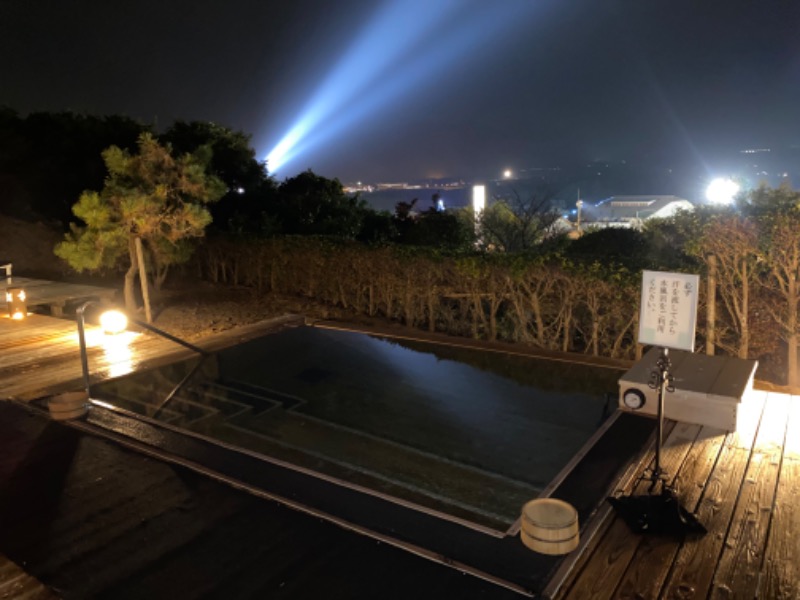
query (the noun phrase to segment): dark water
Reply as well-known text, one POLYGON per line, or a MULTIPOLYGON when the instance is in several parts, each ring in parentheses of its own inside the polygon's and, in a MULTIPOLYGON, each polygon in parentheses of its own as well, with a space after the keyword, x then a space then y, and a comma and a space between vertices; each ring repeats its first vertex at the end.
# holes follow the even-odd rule
POLYGON ((423 212, 433 207, 432 196, 438 193, 445 203, 445 208, 457 209, 471 205, 472 188, 434 188, 412 189, 392 189, 361 193, 361 196, 372 209, 394 213, 396 205, 400 202, 411 202, 414 198, 418 200, 414 207, 414 211, 423 212))
MULTIPOLYGON (((438 194, 444 202, 445 208, 455 209, 464 208, 472 205, 473 186, 469 184, 462 187, 436 187, 413 189, 389 189, 360 194, 373 210, 393 212, 398 202, 411 202, 414 198, 418 200, 414 207, 417 212, 423 212, 434 207, 433 195, 438 194)), ((547 194, 555 200, 554 190, 549 188, 543 188, 541 182, 526 180, 486 181, 486 200, 488 204, 495 198, 504 198, 512 201, 516 194, 523 200, 528 201, 534 194, 547 194)), ((570 199, 570 205, 574 204, 574 200, 570 199)))
MULTIPOLYGON (((304 327, 273 334, 220 352, 206 371, 204 381, 173 401, 160 418, 195 431, 459 517, 499 528, 511 524, 526 500, 533 499, 576 453, 604 420, 605 392, 615 392, 620 371, 418 342, 399 342, 358 333, 304 327)), ((156 386, 168 389, 181 373, 148 373, 98 386, 98 391, 129 409, 152 414, 156 386)))

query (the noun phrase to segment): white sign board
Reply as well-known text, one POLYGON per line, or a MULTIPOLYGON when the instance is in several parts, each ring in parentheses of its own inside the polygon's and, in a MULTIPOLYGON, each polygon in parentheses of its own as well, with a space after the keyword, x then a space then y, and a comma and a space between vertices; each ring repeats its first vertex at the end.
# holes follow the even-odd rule
POLYGON ((639 331, 638 343, 694 352, 694 347, 699 281, 699 275, 650 271, 643 271, 639 331))

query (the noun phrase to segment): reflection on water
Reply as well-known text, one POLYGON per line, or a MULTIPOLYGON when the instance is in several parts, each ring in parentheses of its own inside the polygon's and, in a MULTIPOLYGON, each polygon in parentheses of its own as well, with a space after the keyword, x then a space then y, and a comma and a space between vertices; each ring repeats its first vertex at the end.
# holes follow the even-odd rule
MULTIPOLYGON (((85 335, 87 350, 100 349, 101 353, 97 360, 97 365, 105 365, 109 377, 120 377, 132 373, 136 366, 135 356, 131 345, 141 334, 129 331, 124 331, 113 335, 107 334, 101 329, 87 328, 85 335)), ((77 333, 73 334, 77 345, 77 333)))
MULTIPOLYGON (((171 402, 161 417, 172 423, 414 502, 500 528, 514 521, 522 504, 539 493, 596 430, 604 407, 603 393, 615 391, 620 371, 418 342, 400 343, 362 334, 314 328, 296 328, 222 351, 202 379, 171 402)), ((99 396, 149 415, 166 390, 179 380, 186 368, 174 365, 156 374, 142 374, 98 386, 99 396)))
POLYGON ((127 332, 105 337, 102 344, 105 359, 108 363, 108 373, 110 377, 118 377, 126 375, 132 372, 134 368, 133 353, 131 346, 132 339, 124 334, 130 332, 127 332))

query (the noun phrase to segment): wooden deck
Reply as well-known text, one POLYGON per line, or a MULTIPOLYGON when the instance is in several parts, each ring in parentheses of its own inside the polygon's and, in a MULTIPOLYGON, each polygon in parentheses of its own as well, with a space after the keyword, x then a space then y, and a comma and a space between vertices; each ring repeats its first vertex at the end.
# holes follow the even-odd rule
MULTIPOLYGON (((75 321, 33 314, 18 322, 7 317, 0 318, 0 399, 30 400, 61 392, 82 389, 83 385, 77 326, 75 321)), ((98 327, 88 325, 86 335, 90 374, 93 382, 176 361, 196 355, 190 350, 157 335, 126 332, 115 336, 105 336, 98 327)), ((258 335, 283 324, 302 322, 299 317, 288 315, 208 337, 198 344, 205 349, 212 350, 235 344, 258 335)))
POLYGON ((61 597, 42 583, 27 573, 4 555, 0 554, 0 598, 6 599, 35 600, 53 600, 61 597))
POLYGON ((433 598, 468 600, 514 600, 518 594, 339 526, 221 482, 150 452, 132 448, 81 429, 52 421, 38 411, 14 402, 0 402, 0 598, 7 600, 49 600, 60 596, 70 600, 111 600, 308 599, 366 599, 399 600, 433 598))
MULTIPOLYGON (((677 489, 682 506, 697 514, 709 532, 705 536, 680 539, 635 534, 609 507, 603 507, 587 527, 582 546, 549 584, 547 596, 566 599, 609 598, 745 598, 800 599, 800 500, 800 397, 764 391, 759 392, 759 404, 745 431, 729 433, 709 427, 677 423, 666 438, 661 460, 677 489)), ((652 453, 640 464, 631 466, 617 491, 621 494, 645 493, 648 482, 632 488, 643 468, 652 461, 652 453)))
MULTIPOLYGON (((666 438, 662 462, 679 494, 682 505, 696 514, 709 531, 705 536, 679 539, 634 534, 608 505, 604 504, 583 527, 581 547, 570 555, 542 593, 546 597, 568 599, 605 598, 741 598, 800 599, 800 396, 761 391, 746 430, 731 433, 705 426, 671 422, 666 438)), ((75 322, 32 314, 25 322, 0 318, 0 397, 28 400, 63 391, 83 387, 75 322)), ((93 379, 107 378, 128 369, 139 369, 169 362, 190 354, 187 349, 153 335, 134 336, 119 347, 108 346, 94 328, 90 328, 90 363, 93 379)), ((275 327, 299 322, 297 318, 288 316, 205 339, 201 345, 209 351, 249 339, 275 327)), ((647 483, 635 486, 640 473, 652 463, 652 452, 629 466, 617 485, 616 494, 644 493, 647 483)))
MULTIPOLYGON (((116 289, 88 285, 27 278, 14 276, 6 279, 4 288, 23 288, 26 293, 26 301, 28 308, 39 307, 46 307, 52 316, 59 317, 63 316, 65 307, 70 304, 78 304, 92 299, 112 302, 116 294, 116 289)), ((0 297, 0 310, 6 312, 7 303, 4 292, 0 297)))

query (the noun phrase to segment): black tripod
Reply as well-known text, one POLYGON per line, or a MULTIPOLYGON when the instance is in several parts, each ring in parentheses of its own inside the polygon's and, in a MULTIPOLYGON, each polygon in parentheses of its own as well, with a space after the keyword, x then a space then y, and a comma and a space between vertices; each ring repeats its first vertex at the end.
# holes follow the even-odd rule
POLYGON ((688 511, 680 505, 674 488, 669 485, 667 476, 661 465, 661 458, 663 438, 664 403, 666 392, 674 392, 673 378, 670 372, 671 364, 667 348, 662 348, 662 352, 651 372, 648 384, 650 388, 658 390, 657 425, 655 460, 653 468, 645 470, 637 481, 635 487, 646 480, 650 482, 647 495, 632 496, 608 497, 609 503, 634 532, 641 533, 683 535, 690 533, 706 534, 706 530, 694 514, 688 511), (657 493, 660 482, 661 492, 657 493))

